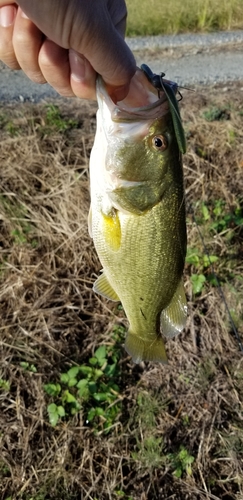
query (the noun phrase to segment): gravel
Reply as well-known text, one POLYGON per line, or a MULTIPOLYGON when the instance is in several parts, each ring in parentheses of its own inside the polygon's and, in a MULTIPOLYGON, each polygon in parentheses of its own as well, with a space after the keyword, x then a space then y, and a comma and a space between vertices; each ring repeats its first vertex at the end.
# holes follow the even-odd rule
POLYGON ((196 47, 206 48, 214 46, 221 47, 221 48, 227 45, 239 43, 243 44, 243 30, 240 30, 232 32, 219 32, 200 34, 190 34, 192 33, 185 34, 173 35, 155 36, 141 37, 127 38, 126 40, 132 51, 135 51, 155 48, 159 49, 196 47))
MULTIPOLYGON (((167 78, 175 81, 182 86, 190 86, 225 83, 233 81, 243 81, 243 31, 221 32, 206 34, 185 34, 169 36, 138 37, 127 39, 128 44, 135 55, 138 65, 144 62, 148 64, 155 73, 165 72, 167 78)), ((54 99, 60 96, 47 84, 39 85, 32 82, 20 71, 12 71, 0 63, 0 101, 31 101, 35 102, 49 98, 54 99)))

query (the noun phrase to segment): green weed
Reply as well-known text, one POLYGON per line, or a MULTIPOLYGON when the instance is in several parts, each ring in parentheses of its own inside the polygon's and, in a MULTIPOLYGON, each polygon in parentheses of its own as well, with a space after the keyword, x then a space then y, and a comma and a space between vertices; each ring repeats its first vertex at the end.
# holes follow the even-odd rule
POLYGON ((10 382, 1 378, 0 379, 0 390, 4 391, 9 392, 10 388, 10 382))
POLYGON ((231 128, 228 128, 227 132, 228 136, 228 141, 231 146, 234 144, 235 144, 237 137, 238 134, 237 133, 233 127, 229 127, 231 128))
POLYGON ((134 420, 135 426, 136 450, 132 455, 133 459, 138 461, 145 467, 159 467, 166 463, 166 457, 163 450, 164 448, 164 444, 162 438, 154 435, 156 430, 156 420, 158 415, 168 404, 168 400, 164 400, 157 394, 153 394, 143 391, 137 396, 137 406, 134 420), (138 434, 137 429, 141 432, 138 434))
POLYGON ((45 392, 55 400, 48 405, 47 409, 51 425, 56 426, 61 419, 68 418, 74 415, 82 409, 86 423, 91 425, 96 430, 108 430, 114 424, 119 413, 121 406, 119 394, 119 388, 116 382, 120 374, 117 352, 108 348, 101 346, 95 351, 94 356, 90 358, 87 364, 72 367, 66 372, 60 374, 60 383, 49 383, 44 386, 45 392))
POLYGON ((10 472, 10 470, 6 463, 4 461, 0 460, 0 478, 3 477, 1 478, 8 476, 10 472))
POLYGON ((216 200, 212 208, 212 212, 213 216, 210 225, 210 230, 220 233, 224 231, 229 229, 227 236, 226 236, 228 240, 234 236, 235 230, 243 227, 243 208, 240 203, 230 211, 226 209, 226 204, 224 200, 216 200))
POLYGON ((230 113, 228 109, 227 108, 223 108, 215 107, 214 106, 206 110, 202 113, 202 115, 205 120, 210 122, 215 121, 229 120, 230 118, 230 113))
MULTIPOLYGON (((226 201, 219 199, 209 204, 201 203, 196 206, 196 218, 197 224, 203 228, 203 234, 211 235, 220 234, 224 236, 224 243, 237 241, 239 244, 239 237, 242 233, 243 225, 243 209, 241 201, 236 202, 236 206, 231 209, 226 209, 226 201)), ((212 286, 218 286, 218 281, 215 272, 219 269, 220 261, 219 256, 210 252, 205 254, 205 248, 200 247, 189 247, 187 251, 186 262, 190 267, 190 277, 192 285, 192 290, 195 295, 201 294, 204 290, 205 285, 208 283, 212 286)), ((221 279, 227 279, 226 267, 224 269, 224 276, 221 275, 221 279)), ((226 257, 229 262, 229 253, 226 257)), ((228 268, 227 273, 229 274, 228 268)), ((221 260, 222 263, 222 255, 221 260)))
MULTIPOLYGON (((126 333, 126 328, 122 325, 114 325, 113 329, 111 333, 111 338, 114 342, 113 351, 118 354, 120 350, 121 346, 124 342, 126 333)), ((118 311, 122 310, 119 308, 120 304, 117 307, 118 311)))
POLYGON ((139 460, 143 466, 151 468, 155 467, 159 467, 165 464, 166 458, 165 454, 163 454, 163 445, 162 438, 153 436, 155 435, 151 435, 144 438, 141 442, 139 440, 137 443, 137 447, 139 451, 132 453, 132 458, 135 460, 139 460))
POLYGON ((19 132, 20 128, 11 120, 9 120, 9 115, 5 113, 1 113, 0 118, 0 128, 7 131, 12 137, 17 136, 19 132))
POLYGON ((6 117, 5 113, 0 113, 0 128, 4 128, 3 127, 6 122, 7 117, 6 117))
POLYGON ((192 474, 192 465, 195 459, 188 451, 184 446, 180 446, 180 448, 178 452, 172 453, 167 455, 167 457, 173 470, 173 474, 178 478, 182 477, 183 473, 187 473, 185 474, 190 475, 192 474))
POLYGON ((185 427, 190 426, 190 420, 188 415, 187 414, 183 416, 182 417, 182 422, 185 427))
POLYGON ((156 416, 160 410, 161 404, 157 398, 157 397, 150 394, 146 392, 141 392, 137 398, 137 406, 138 404, 137 413, 137 420, 139 420, 142 427, 147 430, 152 430, 155 426, 156 420, 156 416))
POLYGON ((37 369, 35 365, 28 362, 23 362, 25 361, 21 362, 20 361, 20 365, 24 370, 29 371, 35 373, 37 372, 37 369))
POLYGON ((214 285, 214 276, 210 273, 207 272, 210 268, 212 264, 216 263, 219 259, 218 256, 214 255, 201 254, 199 249, 195 248, 188 248, 186 258, 186 263, 190 265, 193 272, 192 272, 190 277, 192 285, 192 290, 195 295, 202 293, 204 286, 205 282, 207 281, 214 285))
POLYGON ((129 500, 133 500, 133 497, 129 496, 127 496, 125 492, 122 490, 117 490, 113 492, 115 493, 115 494, 118 499, 129 500))
POLYGON ((57 131, 65 131, 69 129, 75 128, 79 125, 77 120, 69 119, 62 117, 60 110, 58 106, 53 104, 50 104, 46 106, 46 115, 45 119, 46 125, 42 131, 48 132, 48 127, 57 131))
POLYGON ((33 239, 31 234, 34 229, 33 223, 29 220, 27 208, 22 204, 16 200, 10 197, 4 195, 0 195, 0 204, 5 213, 7 219, 10 221, 12 228, 10 231, 13 241, 13 245, 22 245, 28 242, 34 247, 38 242, 34 239, 33 239))
POLYGON ((17 136, 19 134, 19 130, 20 130, 18 126, 16 126, 13 122, 9 121, 5 124, 5 127, 4 127, 7 132, 13 137, 17 136))
MULTIPOLYGON (((137 450, 132 454, 132 458, 139 461, 142 466, 151 468, 169 465, 172 469, 175 476, 180 478, 185 471, 189 476, 191 473, 191 466, 194 460, 194 459, 182 445, 178 452, 172 453, 167 453, 165 445, 161 436, 156 436, 157 421, 157 417, 168 404, 168 400, 163 401, 159 396, 143 391, 138 395, 137 402, 137 407, 134 421, 140 432, 140 436, 135 430, 136 444, 137 450)), ((185 427, 190 425, 189 417, 186 414, 183 418, 183 424, 185 427)))

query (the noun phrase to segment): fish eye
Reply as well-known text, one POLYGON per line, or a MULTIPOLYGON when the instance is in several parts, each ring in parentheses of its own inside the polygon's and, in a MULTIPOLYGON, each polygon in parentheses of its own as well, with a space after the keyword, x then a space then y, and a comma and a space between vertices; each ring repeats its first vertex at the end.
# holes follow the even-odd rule
POLYGON ((152 138, 152 145, 153 149, 157 150, 158 151, 162 152, 167 148, 168 144, 166 138, 162 135, 157 135, 152 138))

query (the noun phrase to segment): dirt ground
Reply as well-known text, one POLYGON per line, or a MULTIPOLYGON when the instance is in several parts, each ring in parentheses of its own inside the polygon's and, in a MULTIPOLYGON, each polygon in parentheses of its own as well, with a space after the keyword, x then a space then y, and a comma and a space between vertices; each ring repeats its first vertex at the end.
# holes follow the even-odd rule
POLYGON ((165 344, 169 360, 168 366, 149 363, 133 364, 123 347, 127 324, 122 308, 98 297, 92 290, 92 285, 100 270, 100 265, 87 230, 87 218, 89 202, 88 160, 94 137, 96 105, 74 101, 70 104, 60 100, 53 103, 0 105, 0 154, 1 158, 0 207, 0 459, 0 499, 5 500, 118 500, 243 500, 243 305, 242 257, 243 253, 243 88, 239 83, 224 87, 198 87, 195 92, 183 91, 182 112, 188 145, 184 161, 185 185, 187 204, 188 252, 185 270, 185 284, 189 311, 187 325, 182 334, 165 344))

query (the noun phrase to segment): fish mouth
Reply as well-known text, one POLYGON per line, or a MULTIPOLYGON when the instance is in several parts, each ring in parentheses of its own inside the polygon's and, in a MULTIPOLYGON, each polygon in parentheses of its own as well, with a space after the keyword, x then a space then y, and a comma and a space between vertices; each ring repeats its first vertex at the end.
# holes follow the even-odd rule
POLYGON ((122 101, 116 103, 112 100, 107 91, 103 79, 98 75, 96 84, 98 104, 104 119, 107 113, 109 113, 109 119, 113 122, 120 122, 143 121, 143 120, 152 121, 159 117, 166 115, 169 111, 169 106, 167 98, 164 92, 161 92, 161 96, 159 98, 156 90, 150 83, 142 71, 138 68, 132 80, 128 96, 122 101))

